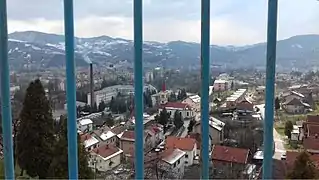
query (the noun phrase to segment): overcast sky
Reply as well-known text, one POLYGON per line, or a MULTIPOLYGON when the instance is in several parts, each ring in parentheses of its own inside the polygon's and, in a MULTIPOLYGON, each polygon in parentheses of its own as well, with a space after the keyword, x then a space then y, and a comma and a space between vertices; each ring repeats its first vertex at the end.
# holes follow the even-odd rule
MULTIPOLYGON (((222 45, 243 45, 265 41, 266 35, 267 0, 211 0, 211 43, 222 45)), ((200 38, 200 0, 144 0, 144 39, 164 42, 176 40, 199 42, 200 38)), ((133 23, 132 16, 133 0, 74 0, 75 26, 75 32, 77 36, 84 37, 89 37, 103 35, 132 39, 133 35, 133 23)), ((62 34, 63 32, 63 5, 62 0, 8 0, 8 24, 9 32, 31 30, 62 34)), ((319 1, 313 0, 279 0, 279 18, 278 33, 279 39, 287 38, 291 36, 302 34, 319 34, 319 1)))

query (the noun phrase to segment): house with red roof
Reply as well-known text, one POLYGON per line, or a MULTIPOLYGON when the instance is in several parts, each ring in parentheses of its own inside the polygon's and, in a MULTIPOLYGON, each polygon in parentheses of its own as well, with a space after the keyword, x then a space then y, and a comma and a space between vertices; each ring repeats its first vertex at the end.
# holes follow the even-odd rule
POLYGON ((93 149, 98 147, 99 145, 99 140, 93 136, 89 133, 84 134, 80 135, 81 142, 83 143, 85 148, 87 151, 91 151, 93 149))
POLYGON ((307 118, 306 122, 303 123, 302 133, 304 134, 303 137, 303 145, 306 150, 310 153, 314 153, 319 154, 319 115, 308 115, 307 118))
MULTIPOLYGON (((131 156, 135 151, 135 131, 133 130, 128 130, 124 131, 120 139, 119 145, 122 150, 123 150, 123 154, 126 156, 131 156)), ((144 132, 144 137, 143 135, 144 141, 144 151, 146 152, 154 148, 152 140, 152 135, 149 133, 145 131, 144 132)))
POLYGON ((122 150, 115 146, 111 144, 106 144, 94 149, 90 152, 89 164, 89 168, 90 167, 98 171, 105 172, 111 170, 121 164, 121 156, 123 152, 122 150))
POLYGON ((165 141, 165 148, 168 149, 175 149, 177 148, 185 152, 185 166, 190 166, 194 164, 194 160, 196 160, 197 150, 197 144, 195 139, 194 138, 186 137, 184 138, 172 136, 168 136, 165 141))
POLYGON ((160 106, 159 109, 159 113, 165 108, 167 112, 170 116, 170 118, 174 118, 174 115, 176 111, 178 111, 183 119, 188 119, 193 118, 195 117, 195 113, 192 107, 191 106, 185 103, 177 102, 167 102, 167 103, 160 106))
POLYGON ((212 158, 213 167, 217 170, 219 175, 223 175, 225 176, 221 176, 225 178, 238 177, 245 171, 247 164, 248 166, 249 149, 236 148, 232 147, 218 145, 214 145, 213 147, 212 154, 211 158, 212 158))
POLYGON ((160 170, 168 173, 167 177, 164 178, 166 179, 181 179, 184 175, 185 169, 186 163, 185 165, 186 158, 185 156, 187 155, 186 152, 178 148, 170 148, 165 150, 164 150, 161 155, 161 160, 158 166, 158 167, 160 170))

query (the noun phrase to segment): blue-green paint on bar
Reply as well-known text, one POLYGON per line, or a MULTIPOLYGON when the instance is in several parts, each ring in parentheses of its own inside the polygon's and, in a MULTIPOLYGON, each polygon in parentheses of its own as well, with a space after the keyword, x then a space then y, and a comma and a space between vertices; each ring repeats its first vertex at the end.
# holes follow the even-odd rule
POLYGON ((277 32, 277 12, 278 0, 268 0, 268 25, 267 34, 267 53, 266 58, 267 62, 266 67, 266 97, 264 127, 264 149, 263 168, 263 172, 262 179, 272 179, 273 173, 272 175, 273 169, 273 142, 274 144, 273 135, 274 109, 275 76, 276 60, 276 54, 277 32))
POLYGON ((202 85, 201 90, 201 128, 202 136, 201 171, 201 179, 209 179, 209 168, 210 164, 209 151, 209 93, 210 71, 210 0, 202 0, 201 3, 201 81, 202 85))
POLYGON ((143 111, 144 107, 143 106, 143 61, 142 57, 143 47, 143 25, 142 0, 134 0, 134 39, 134 84, 135 94, 134 92, 135 98, 134 102, 135 104, 135 123, 136 121, 135 128, 135 179, 144 179, 144 146, 143 141, 144 143, 143 135, 144 137, 143 111))
POLYGON ((8 50, 8 38, 7 23, 7 19, 6 0, 0 0, 0 56, 1 84, 1 105, 2 119, 3 141, 3 145, 5 173, 5 179, 15 179, 14 172, 13 146, 12 133, 12 120, 10 94, 10 77, 9 73, 8 50))
POLYGON ((66 71, 67 87, 66 91, 67 99, 67 120, 68 120, 67 124, 68 132, 68 163, 69 179, 73 180, 78 179, 78 150, 77 139, 76 106, 76 86, 75 79, 76 81, 75 71, 74 48, 74 29, 73 6, 73 0, 64 0, 64 18, 65 40, 66 62, 66 71))

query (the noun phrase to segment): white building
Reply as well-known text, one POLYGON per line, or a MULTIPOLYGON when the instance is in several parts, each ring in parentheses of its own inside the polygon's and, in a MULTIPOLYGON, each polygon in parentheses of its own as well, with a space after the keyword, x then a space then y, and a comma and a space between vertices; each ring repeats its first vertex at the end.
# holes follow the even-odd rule
POLYGON ((116 143, 118 140, 118 138, 116 134, 115 134, 110 130, 106 132, 103 132, 99 137, 101 140, 100 144, 103 145, 107 145, 111 144, 116 145, 116 143))
POLYGON ((190 166, 194 164, 194 160, 197 154, 197 146, 196 139, 188 137, 183 138, 179 137, 171 136, 167 136, 165 143, 165 147, 168 149, 172 149, 176 148, 185 152, 185 158, 184 160, 185 166, 190 166))
POLYGON ((186 153, 183 151, 177 148, 173 149, 168 149, 164 151, 165 156, 163 157, 161 162, 158 168, 168 172, 169 172, 170 178, 179 179, 183 178, 185 170, 185 157, 186 153))
POLYGON ((77 124, 78 127, 77 128, 82 132, 91 132, 93 129, 93 121, 90 119, 82 119, 78 121, 77 124))
POLYGON ((153 72, 151 71, 147 72, 145 74, 145 81, 148 82, 152 81, 154 78, 153 72))
POLYGON ((91 150, 96 148, 99 147, 99 143, 98 139, 97 139, 93 136, 91 136, 91 135, 87 133, 88 134, 85 134, 81 135, 81 140, 84 145, 86 150, 88 151, 92 151, 91 150))
POLYGON ((230 89, 230 83, 226 80, 218 79, 214 81, 214 86, 213 84, 214 88, 214 91, 218 92, 222 91, 226 91, 230 89))
POLYGON ((93 169, 98 171, 105 172, 111 170, 121 164, 121 156, 123 152, 122 150, 112 145, 105 145, 101 146, 92 150, 90 154, 89 165, 89 167, 93 168, 93 169))
MULTIPOLYGON (((101 102, 103 101, 106 103, 110 102, 113 96, 115 98, 118 94, 119 93, 123 95, 134 95, 134 86, 132 85, 115 85, 113 86, 107 87, 101 90, 97 91, 94 92, 95 98, 95 102, 97 105, 101 102)), ((146 89, 155 90, 156 92, 156 88, 150 85, 145 85, 144 88, 144 92, 146 89)), ((91 105, 91 93, 88 93, 87 97, 88 99, 88 105, 91 105)))
MULTIPOLYGON (((78 101, 76 101, 76 107, 83 107, 87 104, 86 103, 78 101)), ((65 103, 64 106, 64 110, 67 110, 67 103, 65 103)))
POLYGON ((166 104, 167 103, 170 96, 173 92, 169 90, 164 90, 166 91, 161 91, 156 94, 154 94, 151 96, 152 100, 153 106, 162 104, 166 104))
POLYGON ((185 103, 189 105, 193 108, 195 112, 200 112, 201 108, 200 109, 201 105, 200 106, 201 102, 200 104, 201 100, 201 97, 198 95, 192 95, 194 96, 189 96, 189 97, 182 101, 182 103, 185 103))
POLYGON ((174 115, 176 111, 178 111, 182 117, 183 119, 187 119, 195 117, 195 113, 189 105, 185 103, 173 102, 167 102, 166 104, 162 105, 159 109, 159 113, 165 108, 167 112, 170 116, 170 118, 174 118, 174 115))

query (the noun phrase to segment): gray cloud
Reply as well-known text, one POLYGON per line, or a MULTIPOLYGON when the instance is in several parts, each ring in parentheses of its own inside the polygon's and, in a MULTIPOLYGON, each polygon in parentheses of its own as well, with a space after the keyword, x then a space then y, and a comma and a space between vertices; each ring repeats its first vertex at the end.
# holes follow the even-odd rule
MULTIPOLYGON (((145 21, 146 20, 151 20, 164 18, 181 19, 198 19, 200 16, 200 0, 146 0, 143 7, 145 21)), ((8 0, 8 12, 10 19, 19 20, 28 20, 38 18, 43 18, 49 20, 59 20, 63 18, 63 0, 8 0)), ((88 16, 93 16, 110 17, 115 16, 128 17, 132 17, 133 13, 133 0, 74 0, 74 12, 76 18, 84 18, 88 16)), ((212 3, 212 14, 217 14, 227 13, 230 4, 238 4, 239 0, 224 0, 217 3, 212 3)))
MULTIPOLYGON (((266 36, 267 12, 267 0, 211 0, 211 41, 215 44, 243 44, 260 42, 265 40, 266 36)), ((200 41, 200 0, 143 0, 144 5, 143 9, 144 31, 145 40, 169 41, 173 40, 200 41)), ((88 36, 107 35, 127 38, 131 39, 133 27, 132 21, 133 9, 133 0, 74 0, 75 31, 78 36, 88 36)), ((63 34, 63 0, 7 0, 8 4, 9 32, 15 31, 32 30, 63 34)), ((319 19, 319 3, 315 0, 279 0, 278 35, 279 39, 299 34, 318 33, 319 29, 318 23, 319 19)))

